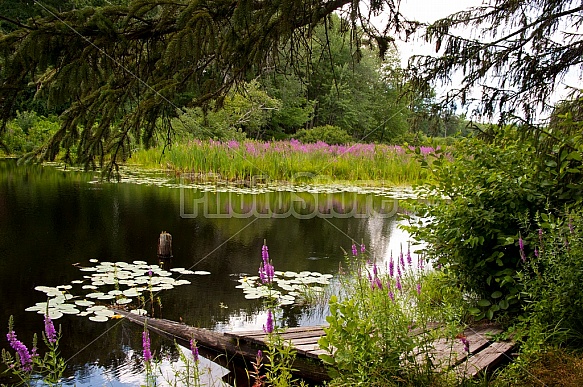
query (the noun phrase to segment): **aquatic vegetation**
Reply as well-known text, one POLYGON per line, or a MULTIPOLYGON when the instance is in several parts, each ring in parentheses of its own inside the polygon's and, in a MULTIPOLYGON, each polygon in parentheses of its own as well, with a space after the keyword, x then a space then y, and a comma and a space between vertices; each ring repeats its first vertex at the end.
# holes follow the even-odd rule
POLYGON ((52 320, 60 319, 65 314, 81 316, 88 316, 89 320, 96 322, 105 322, 116 315, 112 307, 123 307, 135 314, 146 315, 144 294, 148 293, 152 309, 154 301, 154 294, 177 286, 191 284, 189 280, 181 278, 186 275, 209 275, 208 271, 194 271, 183 268, 173 268, 169 272, 157 266, 148 265, 146 261, 120 262, 103 262, 93 259, 89 261, 97 265, 80 267, 80 271, 93 274, 83 276, 83 280, 74 280, 69 284, 52 287, 46 286, 37 286, 35 290, 45 293, 47 297, 47 302, 39 302, 24 310, 44 314, 52 320), (172 278, 173 274, 177 274, 179 278, 172 278))
MULTIPOLYGON (((162 156, 162 148, 153 148, 136 152, 130 160, 131 164, 149 167, 169 169, 181 174, 194 172, 197 181, 210 181, 218 179, 228 181, 243 181, 258 178, 274 181, 287 181, 296 184, 308 183, 324 184, 340 180, 373 182, 377 185, 389 185, 393 186, 408 185, 421 181, 424 174, 419 162, 408 154, 406 149, 397 145, 373 144, 330 145, 320 141, 312 144, 304 144, 294 139, 286 141, 261 142, 257 141, 229 142, 193 140, 167 148, 162 156)), ((430 147, 420 147, 419 153, 427 156, 435 150, 430 147)))
POLYGON ((244 277, 239 279, 240 284, 235 287, 243 290, 246 299, 252 299, 269 298, 274 300, 278 306, 291 305, 295 303, 304 303, 304 295, 307 293, 311 294, 324 292, 324 286, 328 285, 333 275, 307 271, 298 272, 288 271, 273 271, 272 281, 268 283, 264 283, 259 276, 254 276, 244 277))

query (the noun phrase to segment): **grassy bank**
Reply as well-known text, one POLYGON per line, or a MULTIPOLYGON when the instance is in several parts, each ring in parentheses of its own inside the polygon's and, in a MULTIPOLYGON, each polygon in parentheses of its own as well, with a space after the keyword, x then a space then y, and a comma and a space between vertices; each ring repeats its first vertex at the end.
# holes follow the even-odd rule
MULTIPOLYGON (((281 180, 295 182, 329 183, 335 181, 347 181, 364 184, 402 186, 420 182, 425 175, 418 161, 409 155, 403 147, 378 144, 331 145, 321 142, 313 144, 303 144, 295 140, 270 142, 247 141, 241 142, 233 141, 225 142, 192 140, 186 143, 174 145, 163 153, 161 147, 137 151, 128 162, 132 164, 156 168, 170 168, 182 173, 186 172, 198 174, 202 177, 212 173, 225 180, 247 180, 254 177, 263 176, 271 180, 281 180)), ((434 148, 425 147, 420 150, 425 154, 431 153, 434 148)))

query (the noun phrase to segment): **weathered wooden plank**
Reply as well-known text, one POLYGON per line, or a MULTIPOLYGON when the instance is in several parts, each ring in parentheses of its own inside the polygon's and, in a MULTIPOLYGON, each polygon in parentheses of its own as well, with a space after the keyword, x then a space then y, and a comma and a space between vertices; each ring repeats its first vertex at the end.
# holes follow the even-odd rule
MULTIPOLYGON (((432 342, 433 348, 429 355, 437 366, 438 370, 453 367, 456 373, 465 378, 474 376, 498 365, 513 348, 515 344, 507 342, 490 342, 490 335, 496 335, 502 330, 494 326, 481 326, 467 329, 463 332, 470 345, 469 357, 461 340, 457 339, 439 339, 432 342)), ((187 345, 189 338, 195 338, 200 346, 220 354, 225 354, 229 357, 238 356, 244 359, 247 363, 254 360, 258 349, 265 349, 267 335, 262 330, 225 332, 217 332, 189 326, 168 320, 143 317, 135 315, 122 311, 117 311, 129 320, 142 325, 147 321, 148 329, 172 338, 187 345)), ((297 376, 314 381, 319 382, 330 379, 320 361, 314 361, 319 355, 329 353, 318 347, 318 341, 325 333, 322 326, 290 328, 280 334, 285 341, 291 341, 291 345, 296 349, 298 355, 294 364, 297 376)), ((430 330, 439 328, 441 324, 432 324, 425 328, 418 328, 411 330, 410 334, 416 335, 424 334, 439 335, 438 331, 430 332, 430 330)), ((419 353, 418 360, 423 361, 426 355, 419 353)))
MULTIPOLYGON (((243 337, 235 337, 222 333, 194 327, 164 319, 151 318, 137 315, 121 310, 116 310, 116 312, 132 322, 143 326, 147 322, 148 329, 161 335, 175 340, 181 344, 187 346, 191 338, 195 339, 199 346, 218 355, 225 355, 230 360, 237 360, 243 366, 248 366, 251 362, 255 361, 256 356, 259 349, 265 350, 265 346, 260 341, 258 346, 253 340, 248 340, 243 337)), ((315 356, 297 357, 293 365, 295 375, 303 379, 318 383, 325 381, 330 379, 325 369, 319 362, 315 362, 312 358, 318 358, 315 356)))
MULTIPOLYGON (((236 331, 224 332, 224 335, 241 337, 242 336, 251 337, 262 336, 266 333, 262 330, 255 330, 248 330, 236 331)), ((284 332, 293 333, 302 332, 323 331, 323 326, 312 326, 308 327, 300 327, 286 328, 284 332)))
POLYGON ((313 337, 300 338, 292 339, 292 342, 295 344, 301 345, 302 344, 317 344, 319 340, 322 336, 311 336, 313 337))
POLYGON ((511 342, 495 342, 475 355, 469 357, 466 361, 460 364, 454 369, 457 374, 463 378, 472 378, 481 373, 491 370, 504 360, 509 358, 509 353, 514 349, 515 343, 511 342))

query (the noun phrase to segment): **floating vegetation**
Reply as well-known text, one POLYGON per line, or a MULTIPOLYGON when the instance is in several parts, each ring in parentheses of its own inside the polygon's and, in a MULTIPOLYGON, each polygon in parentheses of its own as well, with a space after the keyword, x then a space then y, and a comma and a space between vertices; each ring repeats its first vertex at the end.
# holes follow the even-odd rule
POLYGON ((180 276, 187 275, 210 275, 209 271, 193 271, 182 268, 177 268, 167 271, 157 266, 149 266, 146 261, 120 262, 100 262, 94 258, 89 261, 97 265, 86 267, 80 267, 80 271, 94 274, 83 276, 84 280, 73 280, 70 284, 60 285, 55 287, 43 286, 37 286, 35 290, 45 293, 47 301, 38 303, 24 310, 49 315, 53 321, 65 315, 88 316, 89 320, 97 322, 105 322, 117 315, 110 307, 123 307, 136 314, 143 315, 148 314, 144 308, 144 299, 152 298, 152 293, 170 289, 177 286, 192 284, 189 280, 181 278, 172 278, 173 272, 180 276), (149 293, 148 297, 142 297, 145 292, 149 293))
POLYGON ((275 299, 280 306, 287 305, 291 305, 305 302, 305 294, 323 293, 325 289, 320 285, 328 285, 333 275, 307 271, 299 272, 285 271, 287 272, 276 271, 274 275, 272 287, 262 284, 259 276, 242 277, 237 281, 241 283, 235 287, 242 289, 246 299, 251 299, 270 298, 275 299))

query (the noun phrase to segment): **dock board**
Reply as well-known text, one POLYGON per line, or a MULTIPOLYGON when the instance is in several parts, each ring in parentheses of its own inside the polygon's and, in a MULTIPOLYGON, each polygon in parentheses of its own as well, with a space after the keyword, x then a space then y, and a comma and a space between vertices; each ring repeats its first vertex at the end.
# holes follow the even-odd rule
MULTIPOLYGON (((504 361, 510 359, 509 355, 516 345, 509 341, 494 341, 490 338, 502 332, 499 327, 488 325, 467 328, 463 333, 469 343, 469 353, 465 351, 463 343, 457 339, 438 339, 433 343, 430 355, 437 370, 453 369, 460 378, 472 378, 484 372, 491 371, 504 361)), ((194 337, 200 346, 216 353, 225 355, 230 359, 242 358, 246 365, 254 361, 258 350, 266 350, 267 335, 262 330, 219 332, 194 327, 168 320, 140 316, 123 311, 117 311, 132 322, 143 325, 147 322, 148 329, 176 340, 184 344, 194 337)), ((326 369, 319 360, 318 356, 327 352, 319 348, 318 341, 325 334, 323 326, 288 328, 280 335, 284 340, 291 342, 297 353, 294 367, 296 376, 311 381, 319 383, 329 379, 326 369)), ((417 328, 412 334, 420 334, 425 333, 417 328)), ((439 324, 434 324, 427 329, 437 329, 439 324)))

